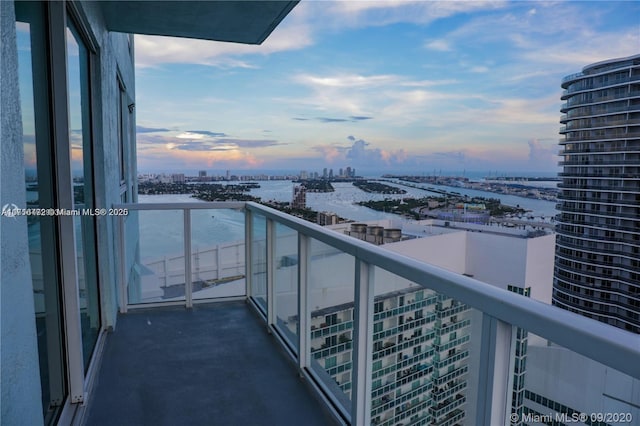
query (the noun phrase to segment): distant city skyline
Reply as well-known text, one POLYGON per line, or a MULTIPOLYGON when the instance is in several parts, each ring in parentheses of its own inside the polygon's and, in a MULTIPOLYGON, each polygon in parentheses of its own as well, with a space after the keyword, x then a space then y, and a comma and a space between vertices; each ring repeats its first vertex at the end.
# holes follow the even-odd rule
POLYGON ((439 172, 550 174, 558 171, 561 78, 591 63, 638 53, 640 42, 640 5, 636 2, 375 2, 371 1, 329 2, 302 1, 261 46, 142 36, 135 36, 136 67, 138 167, 140 172, 230 171, 237 173, 316 171, 328 168, 355 167, 361 175, 403 172, 417 174, 439 172))

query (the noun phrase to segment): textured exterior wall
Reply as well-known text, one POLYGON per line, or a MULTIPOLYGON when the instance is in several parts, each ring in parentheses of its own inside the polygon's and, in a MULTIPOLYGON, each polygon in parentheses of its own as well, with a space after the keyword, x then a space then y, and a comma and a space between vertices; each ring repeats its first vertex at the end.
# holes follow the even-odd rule
MULTIPOLYGON (((0 425, 37 425, 43 423, 33 293, 29 260, 26 216, 12 218, 0 217, 1 260, 0 299, 0 370, 1 408, 0 425)), ((12 203, 20 207, 26 207, 24 175, 21 115, 18 88, 18 73, 14 5, 12 1, 0 1, 0 114, 1 118, 0 137, 0 206, 12 203)))
MULTIPOLYGON (((133 63, 133 38, 129 44, 129 35, 109 32, 106 29, 100 2, 82 2, 81 11, 88 23, 94 39, 98 44, 100 54, 92 73, 94 105, 94 166, 96 193, 96 208, 108 208, 120 202, 119 149, 118 117, 120 106, 120 90, 118 82, 118 75, 123 80, 127 95, 133 103, 135 96, 135 79, 133 63)), ((97 218, 97 226, 99 262, 98 266, 101 284, 101 298, 105 323, 109 327, 115 327, 118 305, 118 283, 119 277, 118 266, 121 260, 117 251, 117 223, 114 217, 104 216, 97 218)), ((128 150, 127 165, 128 178, 134 182, 137 176, 135 154, 135 114, 130 114, 127 119, 134 149, 128 150)))

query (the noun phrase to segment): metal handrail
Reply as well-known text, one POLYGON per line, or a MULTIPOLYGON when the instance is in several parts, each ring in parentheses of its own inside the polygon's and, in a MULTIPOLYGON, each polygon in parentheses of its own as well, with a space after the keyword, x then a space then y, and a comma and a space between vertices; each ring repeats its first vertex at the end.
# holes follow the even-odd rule
POLYGON ((244 209, 246 202, 224 201, 222 202, 191 202, 169 203, 133 203, 117 204, 112 207, 115 209, 125 209, 138 211, 151 210, 175 210, 198 209, 244 209))
POLYGON ((640 363, 630 362, 640 356, 640 337, 620 329, 580 316, 559 308, 503 290, 489 284, 399 254, 327 229, 254 202, 247 202, 247 209, 283 224, 299 232, 322 242, 373 265, 377 266, 406 279, 457 300, 507 323, 517 326, 627 374, 640 379, 640 363))

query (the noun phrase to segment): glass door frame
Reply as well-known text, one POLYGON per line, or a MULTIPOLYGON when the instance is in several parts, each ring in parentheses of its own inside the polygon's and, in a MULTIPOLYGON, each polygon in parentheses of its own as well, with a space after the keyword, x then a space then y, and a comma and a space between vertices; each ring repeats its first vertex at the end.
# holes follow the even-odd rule
MULTIPOLYGON (((97 45, 93 40, 75 3, 64 1, 47 2, 49 64, 51 82, 50 87, 50 106, 53 125, 51 135, 54 147, 55 207, 62 209, 74 210, 73 174, 71 164, 71 151, 68 96, 69 84, 67 80, 68 57, 67 50, 67 27, 70 19, 79 33, 88 51, 88 71, 87 76, 90 93, 88 101, 92 151, 95 138, 95 131, 98 118, 91 92, 95 85, 96 77, 94 73, 96 62, 97 45)), ((99 336, 95 345, 89 368, 85 372, 83 356, 82 331, 80 313, 79 283, 74 216, 68 215, 58 215, 56 219, 58 231, 58 243, 59 262, 64 318, 64 332, 66 336, 66 355, 69 395, 60 422, 73 416, 78 405, 84 402, 95 372, 95 361, 100 352, 104 339, 104 324, 103 305, 100 294, 99 268, 96 264, 96 277, 98 281, 100 325, 99 336)), ((96 227, 94 222, 92 239, 96 256, 98 249, 96 227)), ((94 176, 90 176, 92 185, 96 184, 94 176)), ((96 173, 91 166, 91 174, 96 173)))

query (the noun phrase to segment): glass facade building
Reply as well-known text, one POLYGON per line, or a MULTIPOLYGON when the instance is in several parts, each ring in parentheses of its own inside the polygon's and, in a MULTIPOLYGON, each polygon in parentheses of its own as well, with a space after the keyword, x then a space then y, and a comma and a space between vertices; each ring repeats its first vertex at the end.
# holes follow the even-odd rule
POLYGON ((640 55, 627 58, 605 61, 587 66, 581 73, 568 76, 561 82, 564 90, 560 133, 565 136, 560 140, 563 171, 559 197, 553 303, 557 306, 635 333, 640 333, 640 217, 640 55))

